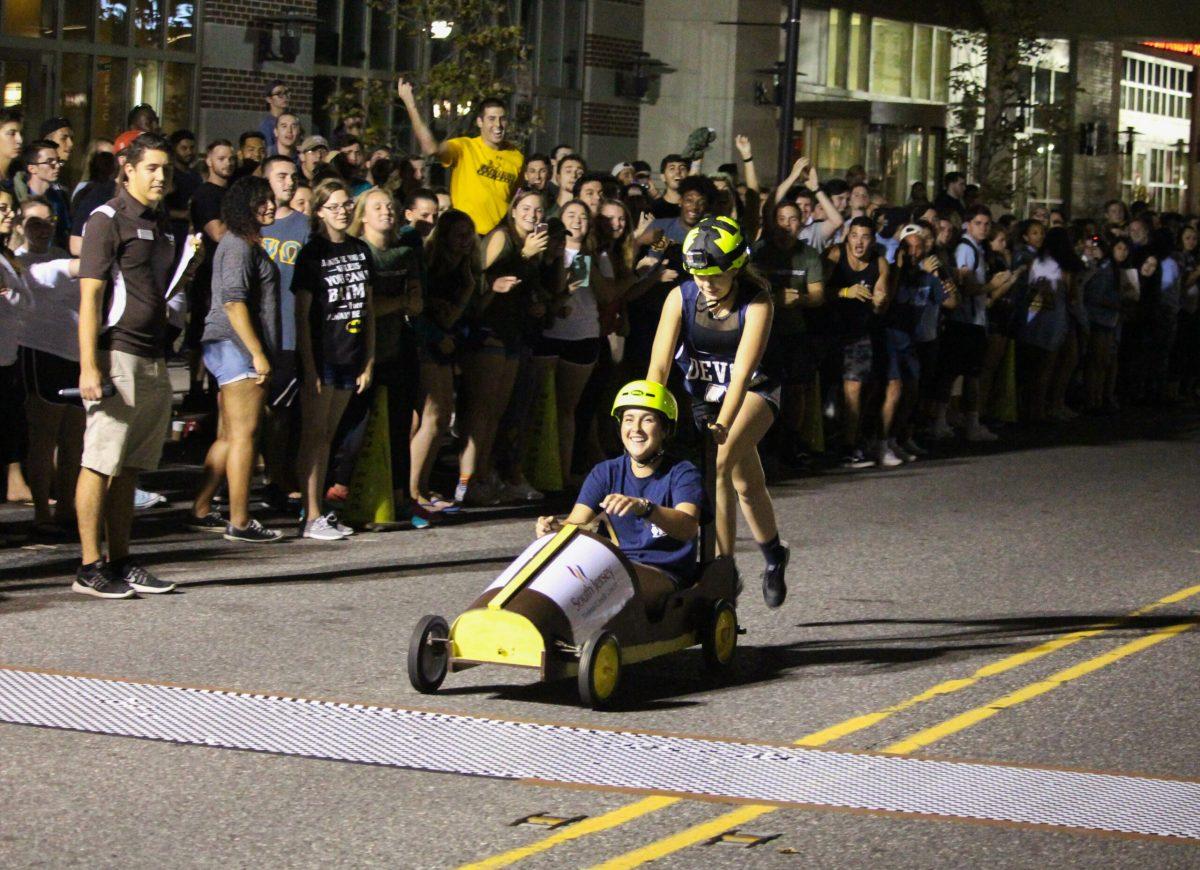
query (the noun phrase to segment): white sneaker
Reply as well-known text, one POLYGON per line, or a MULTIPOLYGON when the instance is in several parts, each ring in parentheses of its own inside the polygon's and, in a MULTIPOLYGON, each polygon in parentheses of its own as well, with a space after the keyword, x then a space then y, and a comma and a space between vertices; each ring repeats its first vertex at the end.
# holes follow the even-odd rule
POLYGON ((335 541, 342 540, 346 537, 335 527, 330 524, 327 516, 322 516, 308 522, 304 525, 301 537, 324 541, 335 541))
POLYGON ((917 455, 909 451, 899 444, 895 438, 888 439, 887 445, 893 453, 904 463, 910 463, 917 460, 917 455))
POLYGON ((889 442, 885 441, 881 441, 877 450, 877 459, 876 464, 878 467, 891 468, 899 466, 903 464, 903 460, 893 452, 892 448, 889 442))
POLYGON ((330 511, 324 517, 331 528, 335 529, 345 537, 353 536, 356 530, 340 522, 336 512, 330 511))
POLYGON ((995 442, 999 440, 998 436, 981 423, 975 423, 967 428, 965 435, 967 441, 978 443, 986 443, 995 442))
POLYGON ((135 510, 147 510, 167 502, 167 498, 160 493, 142 490, 139 488, 135 488, 134 501, 134 506, 135 510))
POLYGON ((502 483, 499 488, 499 495, 502 501, 533 502, 544 500, 544 494, 525 481, 517 484, 502 483))
POLYGON ((930 428, 930 435, 936 440, 946 440, 955 437, 955 430, 945 421, 939 420, 930 428))

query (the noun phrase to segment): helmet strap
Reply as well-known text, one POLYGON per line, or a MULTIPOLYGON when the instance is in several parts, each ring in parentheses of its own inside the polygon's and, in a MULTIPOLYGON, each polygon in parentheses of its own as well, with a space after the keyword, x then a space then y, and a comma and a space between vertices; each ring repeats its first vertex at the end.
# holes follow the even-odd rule
POLYGON ((665 448, 660 447, 660 450, 652 457, 646 461, 639 461, 626 451, 633 465, 638 468, 645 468, 653 466, 661 460, 665 453, 665 448))
POLYGON ((733 294, 736 288, 736 279, 731 284, 729 290, 719 298, 714 300, 710 300, 701 293, 697 303, 698 309, 710 318, 716 320, 725 318, 723 317, 718 317, 714 312, 716 308, 733 294))

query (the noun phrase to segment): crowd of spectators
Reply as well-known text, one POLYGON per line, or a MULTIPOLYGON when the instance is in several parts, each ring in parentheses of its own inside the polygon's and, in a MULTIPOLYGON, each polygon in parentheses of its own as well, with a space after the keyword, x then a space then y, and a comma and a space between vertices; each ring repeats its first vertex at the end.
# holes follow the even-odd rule
POLYGON ((379 393, 384 391, 396 511, 419 529, 471 507, 542 500, 529 478, 530 439, 544 435, 538 395, 548 391, 556 441, 550 454, 563 490, 577 489, 587 468, 620 449, 607 413, 620 384, 647 375, 665 300, 688 278, 681 243, 705 216, 733 217, 746 240, 750 265, 771 287, 773 310, 764 362, 781 384, 770 434, 758 447, 768 462, 789 469, 898 467, 953 439, 992 443, 1011 425, 1049 426, 1138 405, 1195 405, 1200 371, 1200 257, 1197 218, 1113 200, 1092 216, 1037 206, 1024 216, 990 209, 964 175, 951 171, 932 202, 919 182, 904 203, 888 202, 859 166, 827 179, 803 156, 773 189, 760 186, 750 140, 733 137, 738 161, 705 170, 712 135, 693 136, 681 153, 598 168, 569 144, 527 155, 510 141, 505 103, 486 99, 475 110, 476 135, 439 140, 430 129, 406 80, 396 91, 409 116, 418 151, 407 154, 366 138, 364 113, 352 109, 328 138, 304 131, 281 81, 263 93, 269 110, 258 129, 200 144, 190 130, 161 131, 153 108, 137 106, 124 133, 88 142, 80 179, 62 176, 77 144, 66 118, 51 118, 30 136, 17 109, 0 110, 0 398, 9 501, 32 500, 35 538, 58 541, 78 534, 84 552, 74 589, 108 598, 170 589, 128 556, 132 511, 164 500, 137 485, 138 473, 155 468, 175 414, 210 415, 211 442, 185 525, 235 541, 270 544, 283 538, 278 516, 296 518, 300 537, 339 542, 356 531, 339 518, 379 393), (188 365, 190 389, 174 412, 166 362, 180 357, 188 365))

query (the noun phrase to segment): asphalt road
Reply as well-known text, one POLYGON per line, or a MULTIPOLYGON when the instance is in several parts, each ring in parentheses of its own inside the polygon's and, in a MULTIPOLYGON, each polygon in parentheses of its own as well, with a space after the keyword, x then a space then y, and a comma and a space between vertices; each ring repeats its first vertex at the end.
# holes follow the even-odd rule
MULTIPOLYGON (((1177 624, 1200 622, 1200 593, 1085 636, 1077 633, 1200 583, 1200 421, 1149 418, 1121 423, 1084 421, 1055 432, 1014 433, 998 450, 963 451, 889 472, 832 473, 780 482, 774 489, 783 535, 793 546, 789 601, 769 613, 755 592, 762 559, 747 537, 738 559, 749 586, 738 613, 747 630, 731 677, 714 686, 695 649, 628 669, 619 710, 600 713, 579 707, 572 683, 534 685, 518 671, 481 668, 450 676, 438 697, 418 696, 408 685, 403 663, 411 627, 423 613, 458 614, 531 538, 533 511, 498 512, 429 531, 366 535, 335 545, 296 541, 260 549, 175 530, 193 472, 169 467, 150 481, 178 499, 138 521, 139 550, 161 575, 181 582, 179 594, 127 602, 89 600, 67 591, 76 553, 68 546, 0 551, 0 665, 465 713, 492 717, 788 742, 811 736, 827 748, 881 750, 917 737, 917 752, 947 758, 1200 779, 1200 747, 1195 728, 1200 631, 1186 630, 1098 665, 1078 666, 1177 624), (899 706, 876 721, 831 740, 824 728, 899 706), (1044 654, 1022 655, 1051 640, 1063 645, 1044 654), (941 685, 927 701, 907 701, 941 685)), ((526 846, 538 848, 519 867, 633 866, 654 857, 657 866, 860 867, 1200 866, 1200 844, 942 820, 783 808, 731 826, 779 837, 752 849, 667 839, 701 825, 718 834, 739 806, 689 800, 647 804, 642 795, 541 786, 0 724, 0 862, 7 866, 455 866, 526 846), (606 819, 598 830, 546 848, 547 831, 509 823, 534 813, 606 819)))

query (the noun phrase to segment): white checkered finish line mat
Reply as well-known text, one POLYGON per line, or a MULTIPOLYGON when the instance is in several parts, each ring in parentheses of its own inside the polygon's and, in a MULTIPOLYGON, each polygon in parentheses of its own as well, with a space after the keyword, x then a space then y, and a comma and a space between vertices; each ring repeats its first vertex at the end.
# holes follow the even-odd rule
POLYGON ((1019 823, 1200 840, 1200 782, 860 754, 504 721, 444 714, 0 669, 0 721, 11 723, 438 772, 698 796, 1019 823))

